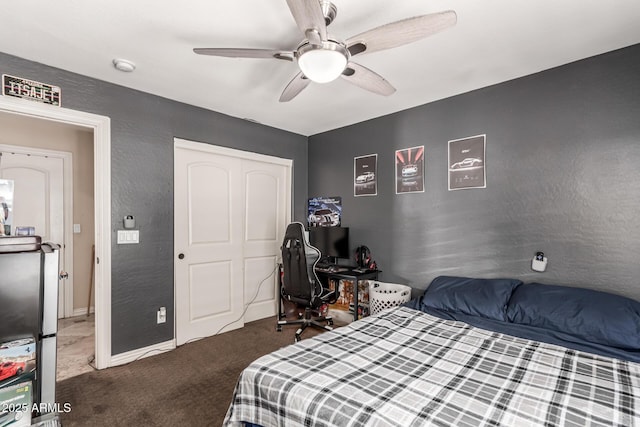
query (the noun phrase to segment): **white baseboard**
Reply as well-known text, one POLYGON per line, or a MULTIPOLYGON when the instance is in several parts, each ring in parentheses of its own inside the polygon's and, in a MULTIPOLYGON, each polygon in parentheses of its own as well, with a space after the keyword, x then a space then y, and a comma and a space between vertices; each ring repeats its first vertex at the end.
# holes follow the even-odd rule
POLYGON ((171 340, 146 347, 115 355, 112 356, 108 365, 110 367, 126 364, 134 361, 140 359, 159 354, 176 348, 174 340, 171 340))
MULTIPOLYGON (((73 310, 72 316, 74 317, 87 314, 87 309, 85 308, 77 308, 73 310)), ((95 313, 95 307, 92 306, 90 309, 90 313, 95 313)))

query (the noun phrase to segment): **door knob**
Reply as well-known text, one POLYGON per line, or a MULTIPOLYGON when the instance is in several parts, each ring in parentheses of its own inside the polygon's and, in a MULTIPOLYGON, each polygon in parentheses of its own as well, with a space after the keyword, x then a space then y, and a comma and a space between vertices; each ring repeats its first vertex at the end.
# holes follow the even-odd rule
POLYGON ((178 256, 179 259, 184 259, 185 255, 182 253, 181 252, 178 256))
POLYGON ((69 276, 67 272, 63 271, 62 270, 59 274, 59 279, 65 279, 69 277, 67 276, 69 276))

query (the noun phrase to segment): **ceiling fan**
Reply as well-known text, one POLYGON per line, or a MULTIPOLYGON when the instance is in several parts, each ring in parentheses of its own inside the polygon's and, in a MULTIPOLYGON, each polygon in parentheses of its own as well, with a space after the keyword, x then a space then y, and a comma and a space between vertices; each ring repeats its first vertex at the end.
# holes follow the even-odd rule
POLYGON ((336 18, 337 8, 330 0, 287 0, 288 6, 299 29, 303 32, 305 38, 294 51, 285 51, 269 49, 233 48, 197 48, 193 49, 196 54, 238 58, 270 58, 298 63, 300 71, 288 84, 281 95, 279 101, 284 102, 290 101, 312 82, 327 83, 340 77, 359 87, 377 94, 388 96, 397 90, 380 75, 363 66, 351 61, 354 56, 392 48, 416 41, 455 25, 457 18, 455 11, 446 11, 413 17, 383 25, 364 32, 343 41, 327 33, 327 26, 336 18))

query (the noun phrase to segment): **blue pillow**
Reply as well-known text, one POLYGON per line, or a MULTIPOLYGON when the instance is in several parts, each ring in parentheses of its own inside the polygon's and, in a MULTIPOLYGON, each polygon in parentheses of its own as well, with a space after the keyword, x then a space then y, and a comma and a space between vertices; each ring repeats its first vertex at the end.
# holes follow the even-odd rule
POLYGON ((623 349, 640 350, 640 302, 621 296, 600 291, 564 286, 531 283, 520 286, 513 294, 507 310, 509 321, 567 333, 587 341, 623 349))
POLYGON ((448 312, 459 313, 503 321, 507 321, 506 308, 512 293, 522 282, 514 279, 478 279, 461 277, 441 276, 434 279, 425 291, 422 304, 424 306, 448 312))

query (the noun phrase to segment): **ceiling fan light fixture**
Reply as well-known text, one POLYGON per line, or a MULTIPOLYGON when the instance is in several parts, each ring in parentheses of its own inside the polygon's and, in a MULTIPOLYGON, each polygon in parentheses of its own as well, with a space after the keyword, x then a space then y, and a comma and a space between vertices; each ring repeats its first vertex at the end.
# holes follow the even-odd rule
POLYGON ((347 50, 341 45, 337 43, 329 41, 330 42, 324 42, 322 46, 316 46, 308 44, 298 49, 298 65, 305 77, 317 83, 327 83, 332 81, 339 77, 347 66, 349 54, 347 50))

